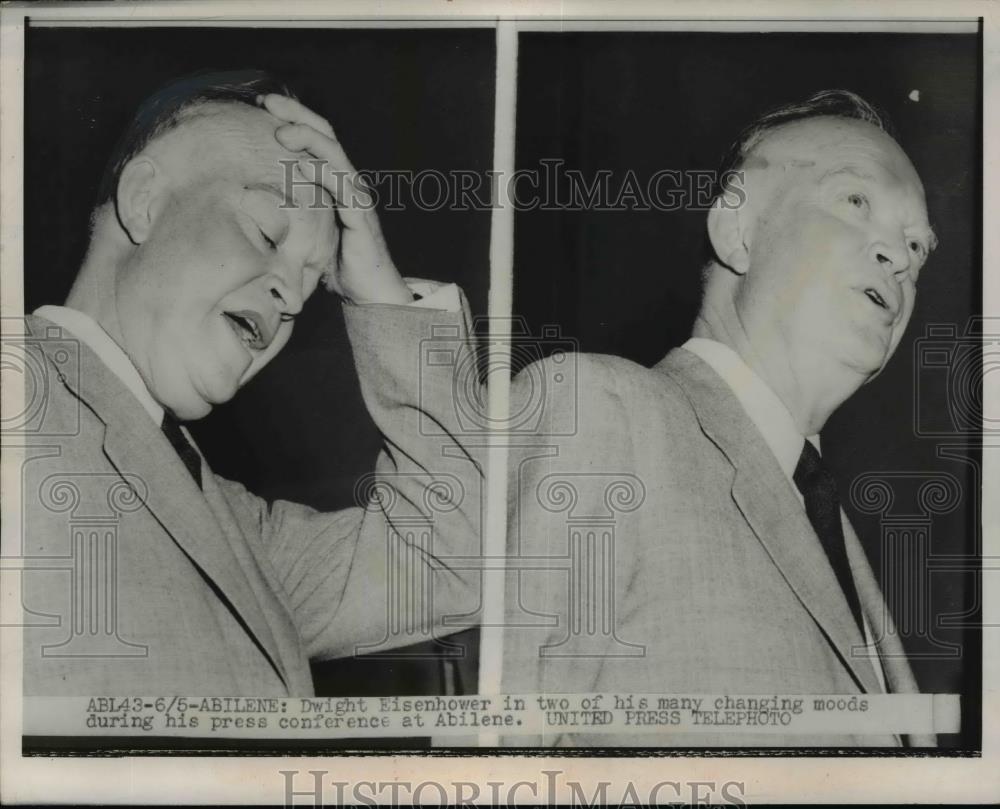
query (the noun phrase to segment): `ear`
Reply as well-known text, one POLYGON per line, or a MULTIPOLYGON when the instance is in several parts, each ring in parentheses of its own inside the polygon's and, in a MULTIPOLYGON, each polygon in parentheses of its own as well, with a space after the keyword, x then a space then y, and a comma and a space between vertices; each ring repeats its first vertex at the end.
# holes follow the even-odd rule
POLYGON ((723 264, 738 274, 743 275, 748 271, 750 262, 749 253, 749 240, 746 225, 746 213, 739 208, 726 207, 722 200, 717 200, 708 213, 708 234, 716 255, 723 264))
POLYGON ((163 169, 152 158, 145 156, 138 156, 128 162, 122 172, 118 184, 116 200, 118 219, 132 243, 138 245, 144 242, 151 231, 162 202, 165 185, 165 177, 163 169))

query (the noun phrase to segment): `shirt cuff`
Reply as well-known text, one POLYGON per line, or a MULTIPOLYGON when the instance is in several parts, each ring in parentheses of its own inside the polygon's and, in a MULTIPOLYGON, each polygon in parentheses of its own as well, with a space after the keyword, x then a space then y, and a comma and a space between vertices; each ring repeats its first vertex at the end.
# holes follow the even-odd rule
POLYGON ((408 278, 404 280, 411 292, 421 297, 409 305, 413 307, 452 312, 457 312, 461 310, 461 303, 458 286, 453 283, 444 284, 437 282, 419 279, 408 278))

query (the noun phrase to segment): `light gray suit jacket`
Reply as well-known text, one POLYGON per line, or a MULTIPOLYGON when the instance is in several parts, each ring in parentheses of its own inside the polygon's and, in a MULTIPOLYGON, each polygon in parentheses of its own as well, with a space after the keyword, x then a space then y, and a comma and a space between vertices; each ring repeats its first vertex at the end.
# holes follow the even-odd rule
MULTIPOLYGON (((540 439, 511 464, 512 507, 509 551, 526 571, 508 577, 503 683, 505 692, 577 693, 602 692, 717 694, 855 694, 881 691, 871 661, 862 654, 863 640, 825 554, 792 487, 766 443, 723 380, 700 357, 677 348, 652 370, 612 356, 578 355, 576 396, 548 402, 541 433, 575 432, 571 436, 540 439), (574 541, 591 553, 590 561, 572 562, 574 541)), ((679 734, 664 724, 655 734, 562 734, 543 739, 509 737, 507 744, 686 746, 855 746, 900 744, 897 736, 809 736, 719 732, 679 734)), ((864 552, 846 517, 844 524, 849 559, 866 616, 878 637, 889 691, 912 692, 917 688, 864 552)), ((929 737, 913 740, 921 745, 935 742, 929 737)))
POLYGON ((24 689, 26 695, 312 695, 309 660, 355 654, 364 643, 382 650, 448 633, 441 625, 444 615, 473 612, 478 605, 478 577, 447 567, 447 557, 480 553, 481 469, 446 435, 423 436, 418 424, 422 414, 447 427, 454 422, 452 366, 420 366, 421 341, 431 337, 431 325, 453 326, 456 363, 468 349, 466 314, 396 306, 344 307, 364 399, 386 442, 367 487, 367 505, 327 514, 283 500, 268 504, 239 485, 204 470, 204 491, 200 491, 157 425, 116 376, 89 349, 42 318, 28 317, 26 347, 44 370, 43 415, 25 436, 26 460, 22 471, 25 573, 24 689), (388 587, 410 585, 410 612, 391 607, 388 587))

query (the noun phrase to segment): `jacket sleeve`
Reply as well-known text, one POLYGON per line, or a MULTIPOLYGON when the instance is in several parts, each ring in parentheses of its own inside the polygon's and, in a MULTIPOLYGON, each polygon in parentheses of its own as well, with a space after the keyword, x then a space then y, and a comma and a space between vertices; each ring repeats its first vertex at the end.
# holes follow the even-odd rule
POLYGON ((480 557, 484 492, 482 460, 462 446, 476 436, 477 420, 463 421, 455 403, 456 387, 472 385, 475 396, 480 394, 474 344, 470 341, 467 304, 454 312, 395 305, 345 305, 345 315, 364 400, 384 440, 372 473, 357 483, 355 507, 327 514, 284 500, 268 505, 239 487, 229 488, 230 500, 240 500, 238 510, 253 515, 268 560, 283 589, 310 659, 322 659, 382 651, 458 631, 470 623, 455 619, 478 611, 480 573, 469 560, 480 557))

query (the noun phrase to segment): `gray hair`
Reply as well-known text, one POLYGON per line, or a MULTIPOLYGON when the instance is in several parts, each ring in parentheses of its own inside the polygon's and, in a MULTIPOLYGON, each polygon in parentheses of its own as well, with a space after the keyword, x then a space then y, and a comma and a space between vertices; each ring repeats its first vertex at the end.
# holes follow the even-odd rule
POLYGON ((803 101, 786 104, 771 110, 758 117, 743 129, 724 156, 717 174, 717 183, 721 183, 726 176, 739 169, 755 146, 770 132, 788 123, 820 117, 836 117, 861 121, 870 124, 894 138, 895 134, 891 124, 885 114, 857 94, 845 89, 826 89, 818 92, 803 101))
POLYGON ((143 102, 117 144, 109 160, 99 186, 97 197, 97 207, 114 201, 121 174, 128 162, 152 141, 190 118, 197 107, 208 102, 225 102, 259 106, 257 98, 270 92, 295 97, 285 82, 262 70, 247 69, 227 72, 205 71, 176 79, 160 89, 143 102))

